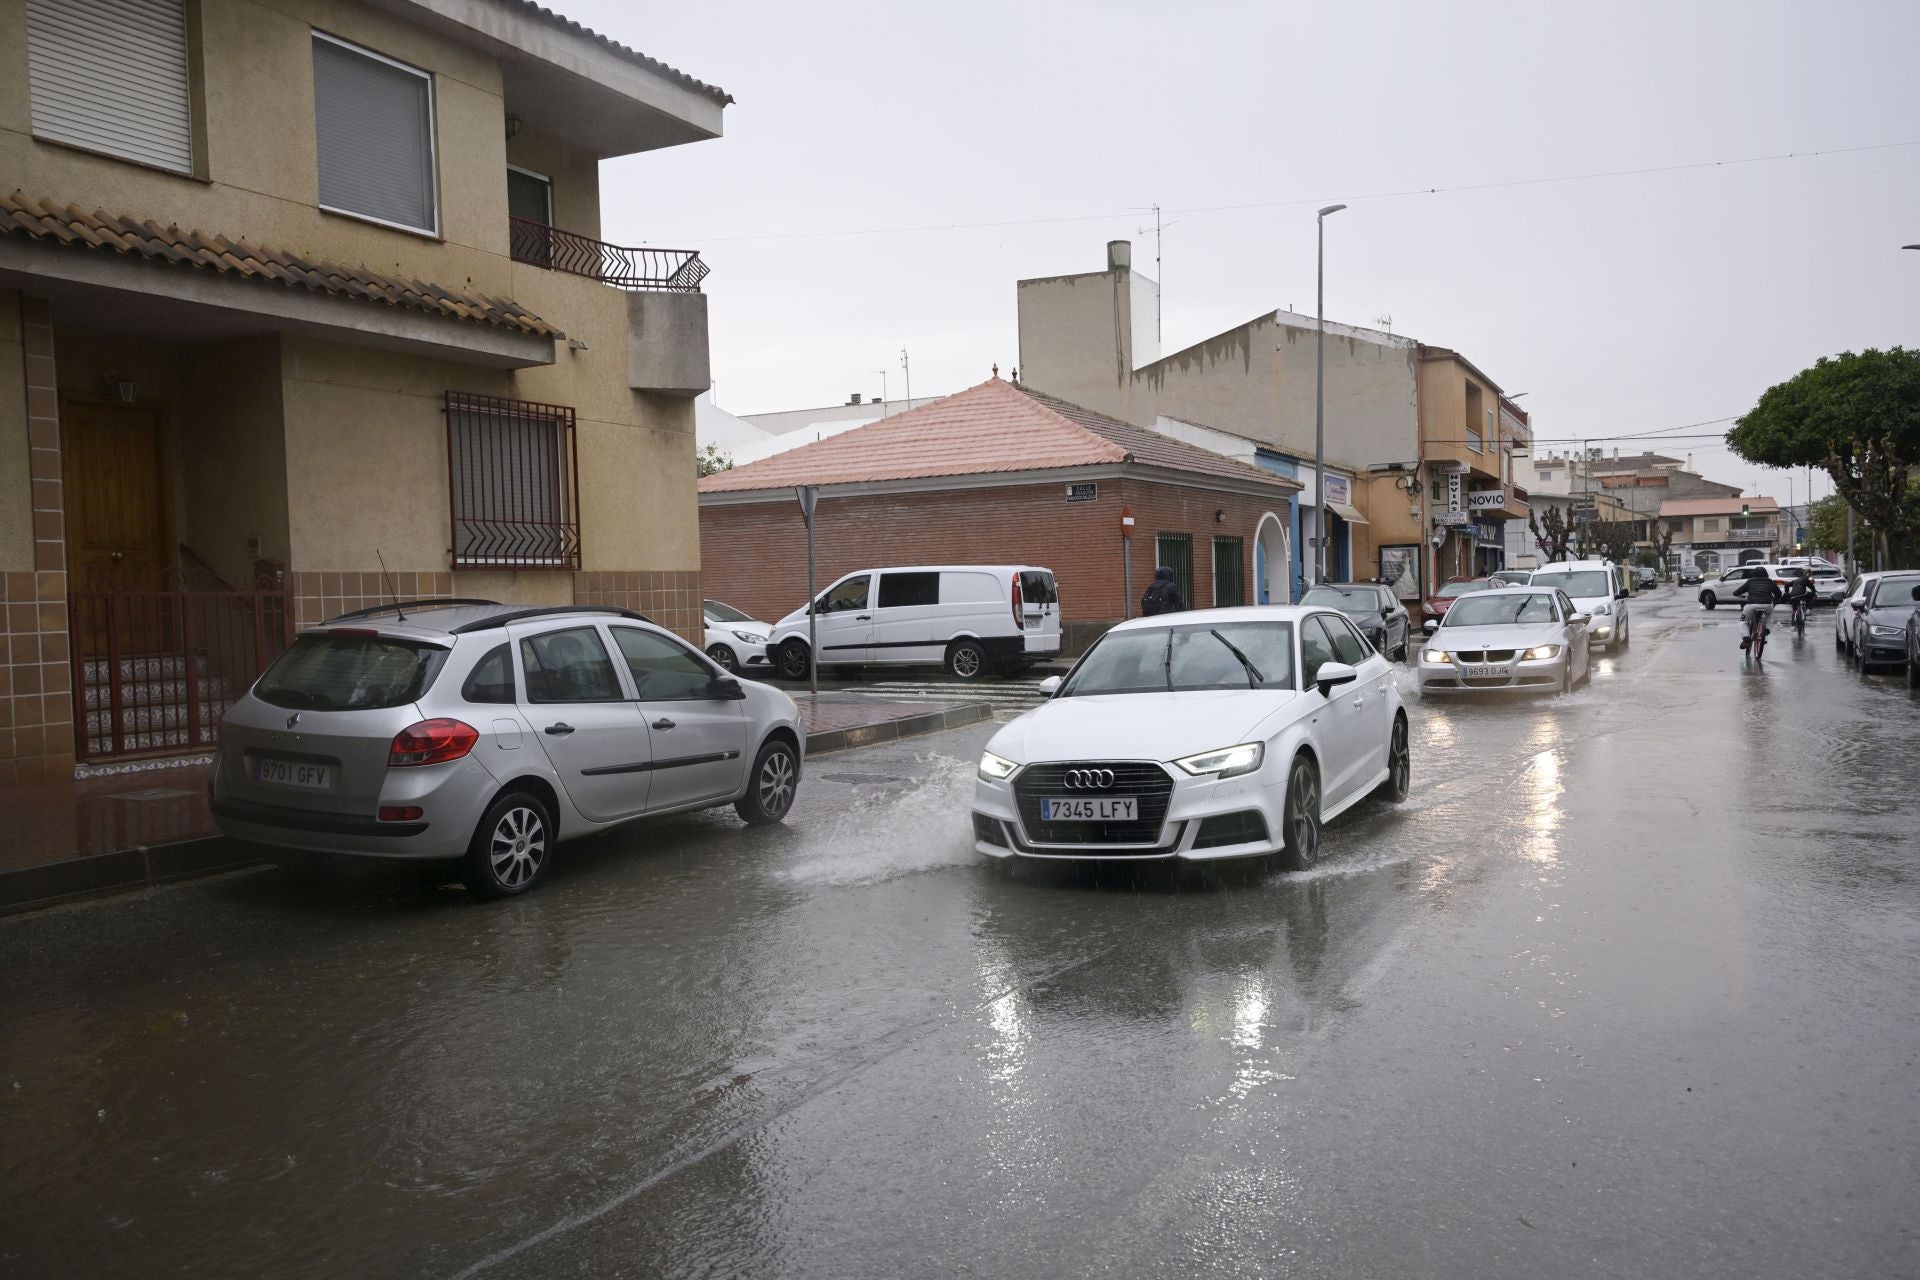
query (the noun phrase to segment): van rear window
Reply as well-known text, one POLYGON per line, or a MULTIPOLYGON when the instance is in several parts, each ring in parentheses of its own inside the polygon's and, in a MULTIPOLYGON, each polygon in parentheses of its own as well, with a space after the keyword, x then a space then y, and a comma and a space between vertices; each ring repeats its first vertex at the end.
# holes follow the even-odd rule
POLYGON ((1020 573, 1023 599, 1027 604, 1043 604, 1050 605, 1058 603, 1056 583, 1052 573, 1028 570, 1020 573))
POLYGON ((428 689, 447 657, 446 649, 378 636, 320 633, 303 634, 280 656, 254 686, 253 694, 270 705, 301 710, 351 710, 391 708, 415 701, 428 689))

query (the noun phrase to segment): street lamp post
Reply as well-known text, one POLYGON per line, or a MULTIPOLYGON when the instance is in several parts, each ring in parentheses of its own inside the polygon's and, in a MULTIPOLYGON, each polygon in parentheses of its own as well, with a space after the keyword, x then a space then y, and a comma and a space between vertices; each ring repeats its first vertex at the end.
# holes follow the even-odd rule
POLYGON ((1315 439, 1316 519, 1313 585, 1324 583, 1327 539, 1326 492, 1324 468, 1324 338, 1325 334, 1324 303, 1324 218, 1346 208, 1345 204, 1334 204, 1319 209, 1316 218, 1317 242, 1316 362, 1315 439))

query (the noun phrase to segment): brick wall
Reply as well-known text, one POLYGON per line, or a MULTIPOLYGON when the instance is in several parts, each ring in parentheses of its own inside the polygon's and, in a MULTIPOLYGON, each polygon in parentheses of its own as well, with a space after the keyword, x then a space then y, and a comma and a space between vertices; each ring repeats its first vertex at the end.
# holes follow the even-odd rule
MULTIPOLYGON (((1242 598, 1252 601, 1253 545, 1261 516, 1269 511, 1287 520, 1287 496, 1252 497, 1135 480, 1101 480, 1096 501, 1068 503, 1061 483, 844 498, 822 496, 816 512, 816 583, 822 589, 843 573, 862 568, 933 563, 1024 563, 1053 569, 1061 592, 1063 621, 1070 626, 1118 621, 1152 578, 1157 533, 1186 533, 1192 537, 1195 606, 1213 604, 1212 538, 1231 535, 1242 539, 1242 598), (1122 585, 1120 506, 1131 505, 1136 519, 1131 584, 1122 585)), ((702 580, 707 594, 770 622, 801 606, 806 597, 806 539, 798 503, 785 492, 772 503, 701 507, 702 580)))

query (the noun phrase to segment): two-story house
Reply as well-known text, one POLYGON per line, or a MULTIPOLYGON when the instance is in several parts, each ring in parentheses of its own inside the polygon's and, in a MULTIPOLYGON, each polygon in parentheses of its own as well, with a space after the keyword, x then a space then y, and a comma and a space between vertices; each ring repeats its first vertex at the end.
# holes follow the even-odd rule
POLYGON ((1743 564, 1771 560, 1781 537, 1780 509, 1775 498, 1755 497, 1676 499, 1662 503, 1657 517, 1674 536, 1668 553, 1672 564, 1711 574, 1743 564))
POLYGON ((0 572, 0 777, 50 777, 81 759, 206 748, 225 704, 299 626, 394 595, 631 605, 696 638, 701 625, 692 399, 709 385, 703 264, 695 252, 623 248, 600 241, 600 161, 720 136, 726 93, 522 0, 0 0, 0 572))

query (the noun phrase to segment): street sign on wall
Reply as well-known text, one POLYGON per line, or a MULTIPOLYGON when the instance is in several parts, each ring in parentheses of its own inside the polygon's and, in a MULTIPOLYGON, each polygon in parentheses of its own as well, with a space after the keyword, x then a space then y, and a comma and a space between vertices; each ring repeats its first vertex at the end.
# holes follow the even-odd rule
POLYGON ((1089 502, 1097 499, 1097 482, 1079 482, 1066 485, 1065 497, 1068 502, 1089 502))

